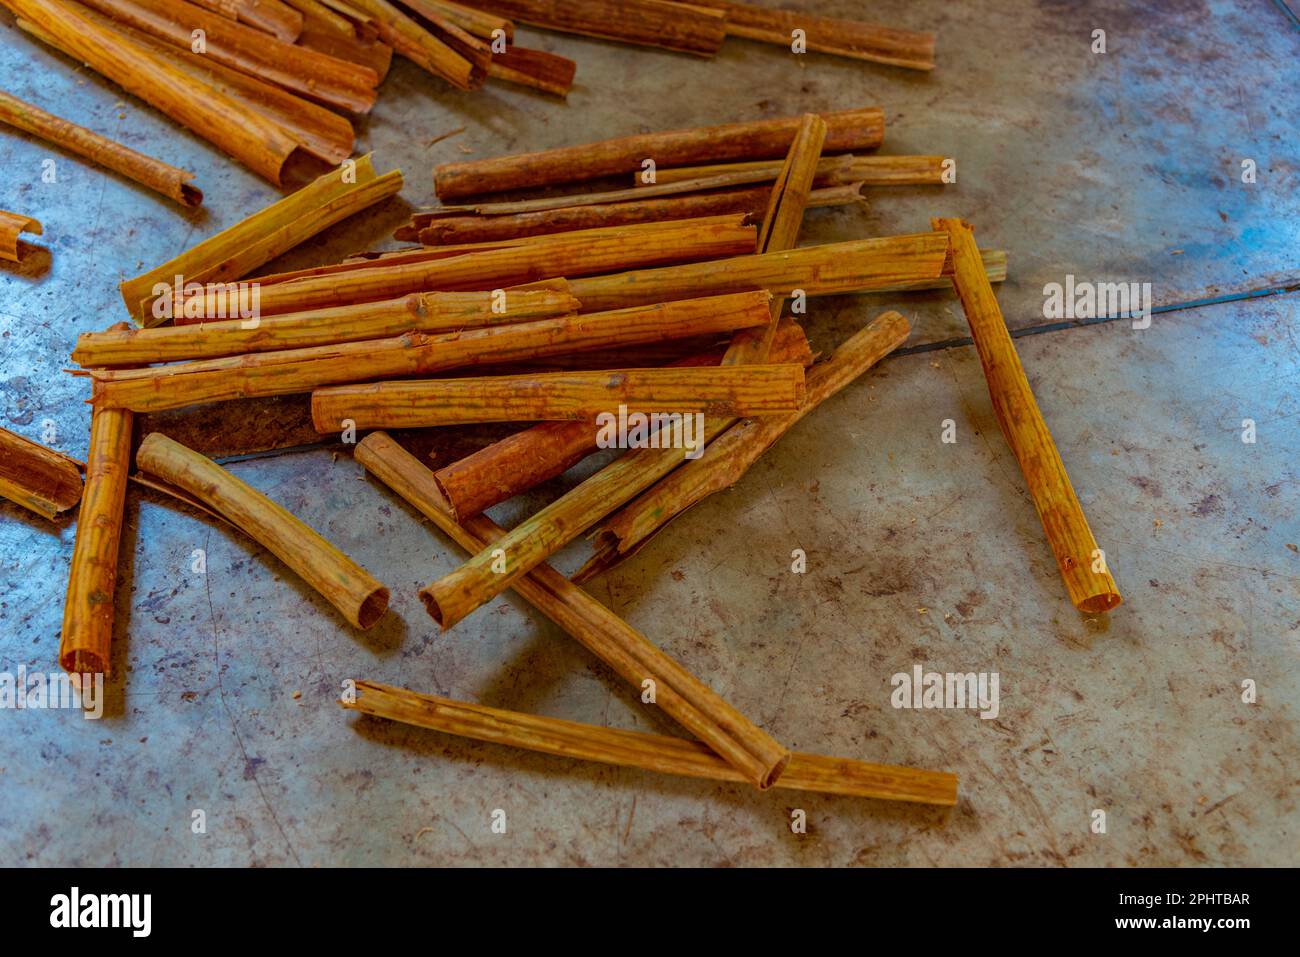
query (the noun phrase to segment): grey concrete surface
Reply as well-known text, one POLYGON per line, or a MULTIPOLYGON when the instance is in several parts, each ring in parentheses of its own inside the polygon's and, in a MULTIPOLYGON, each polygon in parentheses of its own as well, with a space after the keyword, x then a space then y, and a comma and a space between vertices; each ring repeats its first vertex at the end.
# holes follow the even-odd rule
MULTIPOLYGON (((886 306, 915 322, 910 345, 800 424, 736 488, 696 508, 591 590, 792 748, 957 771, 962 801, 950 811, 703 783, 519 753, 345 714, 333 703, 343 679, 363 677, 513 709, 678 734, 603 666, 519 600, 507 595, 441 636, 414 597, 417 587, 461 560, 451 544, 336 449, 290 450, 316 439, 298 397, 176 412, 144 421, 212 454, 281 449, 230 467, 311 524, 393 587, 392 612, 375 631, 358 634, 261 547, 135 488, 129 493, 108 712, 98 723, 63 711, 0 711, 0 864, 895 864, 1287 864, 1296 861, 1297 641, 1300 637, 1300 295, 1284 291, 1300 277, 1295 154, 1299 32, 1276 3, 878 3, 880 20, 939 32, 939 70, 927 77, 732 40, 714 62, 527 30, 528 42, 576 58, 580 82, 566 104, 501 86, 460 95, 399 61, 358 141, 408 177, 401 199, 337 227, 272 265, 292 269, 382 244, 413 207, 432 203, 432 164, 651 129, 879 103, 887 108, 886 150, 957 156, 959 183, 944 190, 876 190, 870 208, 810 214, 805 243, 927 229, 930 215, 964 215, 984 243, 1009 250, 1012 277, 998 293, 1048 422, 1127 601, 1109 617, 1083 618, 1068 604, 1016 465, 1002 439, 954 296, 840 297, 813 302, 806 327, 826 350, 886 306), (1150 281, 1161 313, 1145 331, 1122 321, 1051 330, 1042 314, 1042 287, 1071 273, 1091 281, 1150 281), (890 677, 920 664, 932 671, 998 672, 1000 714, 893 709, 890 677), (789 572, 791 549, 807 550, 808 572, 789 572), (793 808, 808 812, 808 834, 790 833, 793 808), (1107 55, 1089 52, 1092 30, 1107 30, 1107 55), (1240 160, 1256 160, 1257 182, 1241 183, 1240 160), (207 575, 191 572, 193 550, 207 552, 207 575), (507 834, 489 830, 496 808, 507 812, 507 834), (956 422, 957 442, 940 442, 942 420, 956 422), (430 147, 426 140, 462 125, 466 132, 430 147), (193 811, 206 812, 207 833, 191 833, 193 811), (1091 832, 1094 810, 1107 812, 1106 834, 1091 832), (1256 422, 1256 442, 1241 442, 1243 419, 1256 422)), ((195 215, 20 135, 0 132, 0 207, 35 214, 47 229, 22 267, 0 266, 0 424, 35 437, 49 419, 64 452, 85 454, 85 383, 61 373, 76 334, 124 318, 115 284, 272 201, 278 192, 86 70, 0 22, 0 86, 197 173, 208 209, 195 215), (61 181, 41 183, 41 160, 55 156, 61 181)), ((43 523, 4 503, 0 508, 0 671, 53 669, 75 520, 43 523)), ((493 513, 508 525, 596 466, 594 461, 493 513)), ((469 447, 475 435, 447 430, 444 455, 469 447)), ((809 9, 851 15, 857 4, 807 1, 809 9)), ((588 553, 579 542, 556 561, 572 571, 588 553)))

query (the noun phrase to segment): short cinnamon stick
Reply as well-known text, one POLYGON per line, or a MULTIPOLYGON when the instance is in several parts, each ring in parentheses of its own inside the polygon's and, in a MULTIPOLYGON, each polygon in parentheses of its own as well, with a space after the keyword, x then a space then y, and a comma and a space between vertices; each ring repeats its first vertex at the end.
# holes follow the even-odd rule
MULTIPOLYGON (((715 781, 744 781, 744 777, 702 743, 674 737, 602 727, 504 710, 420 693, 368 681, 356 681, 356 697, 340 702, 345 709, 462 737, 570 758, 715 781)), ((944 806, 956 805, 958 778, 953 774, 795 752, 774 786, 780 789, 807 791, 944 806)))
MULTIPOLYGON (((438 166, 434 174, 436 192, 441 200, 507 190, 561 184, 640 170, 645 159, 652 159, 660 167, 782 157, 787 151, 800 123, 798 116, 632 136, 526 154, 438 166)), ((824 149, 829 153, 878 148, 884 134, 884 116, 878 107, 822 114, 829 128, 824 149)))
POLYGON ((365 14, 367 23, 375 29, 382 40, 402 55, 427 71, 446 80, 458 88, 468 90, 480 87, 486 78, 486 72, 465 56, 429 32, 387 0, 348 0, 349 5, 365 14))
POLYGON ((130 459, 133 414, 126 410, 106 409, 93 412, 84 491, 82 496, 68 580, 59 653, 60 666, 70 673, 110 674, 111 670, 110 646, 114 619, 114 596, 117 578, 118 553, 130 459))
POLYGON ((152 433, 142 442, 136 458, 138 468, 190 494, 273 553, 335 607, 356 628, 367 629, 376 624, 388 608, 389 590, 301 520, 209 459, 159 433, 152 433))
POLYGON ((493 53, 487 67, 489 76, 495 79, 539 90, 564 98, 572 88, 576 72, 576 61, 545 51, 511 46, 505 53, 493 53))
POLYGON ((16 262, 20 260, 18 243, 21 234, 43 235, 43 225, 34 218, 0 209, 0 259, 16 262))
POLYGON ((6 429, 0 428, 0 496, 50 520, 78 503, 82 495, 83 483, 77 462, 64 455, 6 429))
POLYGON ((1120 595, 1086 519, 1063 462, 1037 404, 992 289, 982 269, 971 226, 958 218, 935 218, 932 224, 952 241, 953 283, 959 296, 986 376, 993 407, 1004 435, 1020 466, 1072 602, 1080 610, 1091 613, 1107 611, 1122 603, 1120 595))

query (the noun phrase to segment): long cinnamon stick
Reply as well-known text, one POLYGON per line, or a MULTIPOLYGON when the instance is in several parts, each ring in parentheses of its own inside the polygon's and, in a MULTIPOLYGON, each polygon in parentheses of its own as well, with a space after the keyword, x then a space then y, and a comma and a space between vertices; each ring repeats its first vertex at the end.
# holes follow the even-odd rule
POLYGON ((1093 613, 1111 610, 1123 601, 1086 519, 1063 462, 1037 404, 992 289, 980 265, 972 228, 959 218, 935 218, 933 226, 952 241, 953 279, 986 377, 993 406, 1004 435, 1020 466, 1072 602, 1080 610, 1093 613))
POLYGON ((789 416, 742 420, 733 425, 707 446, 702 457, 687 462, 599 526, 595 534, 596 552, 571 579, 580 585, 634 554, 654 535, 677 516, 710 495, 734 485, 769 447, 812 410, 849 384, 908 339, 910 328, 905 318, 893 311, 882 314, 838 347, 830 358, 808 371, 806 400, 799 411, 789 416))
POLYGON ((189 183, 193 174, 137 152, 65 119, 60 118, 0 90, 0 122, 16 127, 113 170, 187 207, 195 207, 202 203, 203 193, 189 183))
POLYGON ((82 7, 59 0, 0 0, 19 17, 19 27, 74 57, 206 139, 271 182, 279 185, 283 167, 299 145, 283 128, 241 102, 199 80, 122 34, 96 23, 82 7))
MULTIPOLYGON (((640 170, 645 159, 653 159, 657 165, 668 166, 781 157, 786 153, 800 124, 798 116, 631 136, 526 154, 438 166, 434 174, 436 194, 442 199, 531 187, 561 184, 640 170)), ((825 152, 843 152, 877 148, 884 135, 884 116, 880 108, 865 108, 821 115, 828 125, 825 152)))
POLYGON ((424 375, 467 366, 531 360, 555 354, 669 340, 742 328, 766 321, 769 295, 758 292, 682 301, 599 314, 560 317, 434 336, 415 333, 395 338, 262 353, 135 370, 92 370, 95 405, 156 411, 204 402, 311 391, 324 386, 386 378, 424 375))
MULTIPOLYGON (((945 157, 926 155, 885 155, 863 156, 842 155, 822 158, 817 167, 817 182, 860 182, 868 186, 903 185, 937 185, 943 183, 945 157)), ((728 163, 657 169, 655 185, 673 184, 722 176, 735 176, 743 174, 761 175, 767 180, 774 180, 782 167, 781 161, 763 161, 728 163)), ((639 174, 633 177, 633 187, 646 188, 639 174)))
POLYGON ((66 596, 59 653, 60 666, 70 673, 110 674, 111 670, 110 646, 114 619, 114 596, 117 577, 117 562, 130 457, 133 416, 128 410, 104 409, 93 412, 85 484, 79 512, 66 596))
POLYGON ((35 235, 43 235, 43 226, 37 219, 0 209, 0 259, 16 262, 20 260, 18 244, 20 235, 24 233, 35 235))
MULTIPOLYGON (((518 593, 644 694, 647 679, 653 684, 655 704, 710 748, 745 780, 763 789, 778 779, 790 756, 787 750, 634 628, 544 563, 513 584, 518 593)), ((356 446, 355 459, 469 552, 490 546, 504 532, 485 516, 477 516, 460 525, 450 518, 439 498, 431 473, 384 432, 371 433, 356 446)))
MULTIPOLYGON (((437 470, 433 477, 451 515, 459 520, 464 520, 562 473, 598 449, 598 428, 591 422, 552 423, 548 422, 517 432, 437 470)), ((797 362, 805 367, 812 362, 813 356, 806 337, 798 324, 787 320, 780 324, 770 357, 774 362, 797 362)), ((722 358, 722 350, 694 355, 678 361, 678 365, 697 364, 716 365, 722 358)))
POLYGON ((341 170, 330 172, 287 197, 193 247, 168 262, 121 284, 120 290, 128 310, 137 321, 153 326, 168 318, 167 310, 155 310, 161 289, 169 291, 178 275, 183 283, 222 283, 236 280, 308 238, 348 216, 397 193, 403 184, 400 170, 381 175, 375 174, 370 153, 356 161, 346 177, 341 170))
MULTIPOLYGON (((744 781, 743 776, 702 743, 667 736, 596 726, 509 711, 425 694, 368 681, 356 681, 356 696, 339 703, 349 710, 462 737, 565 757, 716 781, 744 781)), ((795 752, 775 784, 775 788, 946 806, 956 805, 958 778, 953 774, 795 752)))
POLYGON ((80 335, 71 358, 83 367, 122 366, 228 356, 384 338, 410 331, 433 333, 526 321, 575 313, 580 303, 567 293, 549 290, 502 291, 500 297, 489 292, 460 292, 413 294, 396 299, 273 316, 253 323, 239 319, 145 329, 113 329, 80 335))
POLYGON ((45 446, 0 427, 0 495, 47 519, 51 519, 77 504, 81 498, 83 486, 80 469, 75 461, 45 446))
POLYGON ((152 433, 142 442, 136 458, 138 468, 189 493, 272 552, 335 607, 354 626, 365 630, 376 624, 388 608, 389 590, 306 524, 208 458, 158 433, 152 433))
POLYGON ((605 412, 617 417, 621 405, 627 412, 684 414, 773 415, 799 406, 803 400, 803 366, 789 364, 727 369, 691 368, 647 368, 440 379, 435 381, 406 381, 339 386, 313 391, 311 406, 314 427, 321 433, 341 432, 349 421, 357 429, 430 427, 491 422, 552 421, 586 421, 605 412))

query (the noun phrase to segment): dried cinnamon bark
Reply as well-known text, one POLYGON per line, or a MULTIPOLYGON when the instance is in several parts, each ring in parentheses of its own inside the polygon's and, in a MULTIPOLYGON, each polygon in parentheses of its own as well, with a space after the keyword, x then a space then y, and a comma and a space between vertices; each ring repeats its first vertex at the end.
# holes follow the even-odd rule
POLYGON ((494 79, 536 89, 565 98, 572 87, 576 73, 576 64, 573 60, 545 51, 512 46, 504 53, 492 54, 487 67, 489 76, 494 79))
MULTIPOLYGON (((356 698, 340 702, 347 709, 449 734, 569 758, 718 781, 744 781, 744 777, 704 744, 679 738, 603 727, 519 713, 420 693, 368 681, 356 681, 356 698)), ((946 806, 956 805, 958 780, 954 774, 794 752, 775 784, 775 788, 946 806)))
POLYGON ((385 0, 348 0, 348 4, 366 15, 366 21, 386 44, 427 71, 443 78, 458 88, 469 90, 481 86, 486 78, 486 70, 432 34, 413 19, 385 0))
POLYGON ((1087 522, 1060 455, 1037 404, 992 289, 981 267, 971 226, 958 218, 935 218, 932 224, 952 241, 953 284, 959 295, 988 384, 992 403, 1004 435, 1020 465, 1072 603, 1082 611, 1093 613, 1108 611, 1123 601, 1087 522))
POLYGON ((268 549, 331 603, 355 628, 368 629, 378 622, 388 608, 389 590, 305 523, 206 457, 156 432, 142 442, 136 457, 138 468, 194 496, 236 527, 268 549))
MULTIPOLYGON (((847 154, 820 159, 817 169, 817 185, 859 182, 868 186, 899 185, 937 185, 942 183, 945 157, 926 155, 890 155, 856 156, 847 154)), ((782 161, 753 161, 660 169, 656 170, 656 184, 660 185, 720 176, 749 174, 757 176, 761 174, 765 180, 774 180, 782 167, 782 161)), ((638 175, 634 175, 634 187, 645 188, 638 175)))
POLYGON ((0 428, 0 496, 16 503, 47 519, 52 519, 78 503, 82 494, 83 484, 78 463, 64 455, 8 430, 0 428))
MULTIPOLYGON (((438 166, 434 171, 435 190, 440 199, 573 182, 640 170, 645 159, 652 159, 660 167, 782 157, 787 151, 800 123, 798 116, 631 136, 526 154, 438 166)), ((878 148, 884 133, 884 115, 878 107, 821 114, 829 129, 824 149, 830 153, 878 148)))
POLYGON ((18 245, 20 234, 25 233, 36 235, 43 235, 43 225, 34 218, 0 209, 0 259, 16 262, 20 260, 18 245))

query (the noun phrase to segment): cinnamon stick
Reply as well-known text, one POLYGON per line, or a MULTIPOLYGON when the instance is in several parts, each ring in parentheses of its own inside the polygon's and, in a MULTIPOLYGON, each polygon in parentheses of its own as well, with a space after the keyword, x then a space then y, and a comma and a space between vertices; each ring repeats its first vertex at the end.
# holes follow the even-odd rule
POLYGON ((802 365, 789 364, 727 369, 689 368, 656 368, 547 373, 345 385, 313 391, 311 406, 314 427, 323 434, 343 431, 350 422, 356 429, 417 428, 491 422, 540 421, 587 421, 604 412, 617 416, 619 408, 638 413, 757 415, 771 415, 800 407, 804 394, 802 365))
POLYGON ((158 433, 152 433, 142 442, 136 458, 138 468, 190 494, 273 553, 335 607, 356 628, 367 629, 376 624, 388 608, 389 590, 306 524, 208 458, 158 433))
POLYGON ((682 301, 599 314, 559 317, 434 336, 412 333, 399 337, 196 361, 138 370, 91 370, 85 373, 94 379, 94 401, 97 406, 130 408, 139 411, 156 411, 204 402, 311 391, 328 385, 427 374, 474 365, 526 361, 561 353, 662 341, 742 328, 766 321, 769 294, 758 292, 682 301))
POLYGON ((286 43, 294 43, 299 39, 303 29, 303 16, 291 6, 278 0, 193 0, 196 4, 218 14, 270 34, 286 43))
MULTIPOLYGON (((926 155, 883 155, 865 156, 841 155, 821 158, 817 168, 817 183, 837 183, 860 182, 869 186, 902 185, 942 185, 945 157, 926 155)), ((748 174, 763 176, 765 180, 774 180, 781 169, 783 162, 764 160, 656 169, 656 186, 722 176, 748 174)), ((635 174, 633 186, 645 188, 639 174, 635 174)))
MULTIPOLYGON (((363 680, 356 682, 356 697, 339 702, 345 708, 365 714, 467 738, 560 756, 695 778, 729 782, 743 782, 743 776, 702 743, 674 737, 596 726, 477 705, 363 680)), ((775 783, 775 788, 946 806, 956 805, 958 778, 953 774, 795 752, 775 783)))
POLYGON ((493 53, 488 64, 488 73, 491 78, 539 90, 565 98, 572 87, 576 73, 576 64, 573 60, 545 51, 511 46, 505 53, 493 53))
POLYGON ((145 329, 115 329, 80 334, 71 358, 83 367, 123 366, 227 356, 383 338, 410 331, 434 333, 532 320, 575 313, 580 303, 567 293, 548 290, 504 291, 499 297, 489 292, 458 292, 414 294, 395 299, 269 317, 252 324, 241 319, 145 329))
MULTIPOLYGON (((434 479, 451 515, 458 520, 464 520, 562 473, 597 450, 597 427, 591 422, 554 423, 549 421, 515 433, 472 454, 438 469, 434 474, 434 479)), ((812 353, 802 329, 794 321, 785 320, 780 325, 769 359, 778 362, 797 362, 805 366, 812 362, 812 353)), ((718 351, 696 355, 680 360, 679 364, 718 364, 723 353, 718 351)))
POLYGON ((133 416, 128 410, 104 409, 93 412, 85 482, 78 518, 65 603, 59 654, 60 666, 70 673, 111 674, 111 646, 118 554, 130 457, 133 416))
POLYGON ((80 469, 75 461, 45 446, 0 427, 0 496, 50 520, 80 502, 83 485, 80 469))
POLYGON ((167 310, 157 309, 160 286, 169 291, 178 275, 184 283, 223 283, 236 280, 289 249, 343 219, 398 192, 403 184, 400 170, 381 175, 374 172, 371 153, 357 160, 346 178, 340 170, 327 173, 310 184, 197 245, 158 267, 119 285, 127 309, 137 321, 153 326, 168 318, 167 310))
POLYGON ((468 90, 480 87, 486 78, 485 70, 422 27, 413 19, 385 0, 347 0, 350 6, 364 13, 367 23, 375 29, 382 40, 402 55, 427 71, 446 80, 458 88, 468 90))
POLYGON ((189 184, 193 174, 144 155, 69 121, 48 113, 5 92, 0 90, 0 123, 8 124, 98 163, 188 207, 194 207, 202 204, 203 192, 189 184))
POLYGON ((986 377, 993 406, 1004 435, 1018 461, 1072 603, 1082 611, 1093 613, 1108 611, 1123 601, 1086 519, 1063 462, 1037 404, 992 289, 980 265, 972 228, 959 218, 935 218, 933 227, 952 241, 953 279, 986 377))
POLYGON ((687 462, 599 526, 595 534, 596 551, 571 579, 581 585, 637 552, 654 535, 677 516, 710 495, 736 484, 760 456, 808 413, 862 375, 868 369, 907 340, 911 327, 903 316, 893 311, 882 314, 838 347, 829 359, 815 365, 808 373, 806 398, 800 410, 790 416, 743 420, 734 424, 708 445, 702 457, 687 462))
POLYGON ((0 0, 19 17, 19 27, 82 62, 207 140, 277 186, 284 166, 299 144, 283 128, 236 99, 199 80, 129 38, 94 21, 82 7, 59 0, 0 0))
MULTIPOLYGON (((659 167, 783 157, 800 125, 798 116, 623 137, 533 153, 438 166, 434 172, 435 191, 441 199, 574 182, 641 170, 644 159, 652 159, 659 167)), ((884 116, 878 107, 821 114, 829 129, 824 150, 831 153, 878 148, 884 134, 884 116)))
MULTIPOLYGON (((638 690, 645 692, 647 679, 653 683, 655 704, 700 740, 747 781, 763 789, 778 779, 790 756, 788 751, 633 627, 544 563, 513 584, 516 591, 638 690)), ((371 433, 356 446, 355 459, 469 552, 489 547, 504 532, 485 516, 477 516, 460 525, 451 519, 441 504, 431 473, 384 432, 371 433)))
POLYGON ((16 262, 20 261, 18 244, 20 235, 24 233, 39 235, 43 234, 42 224, 34 218, 0 209, 0 259, 16 262))

